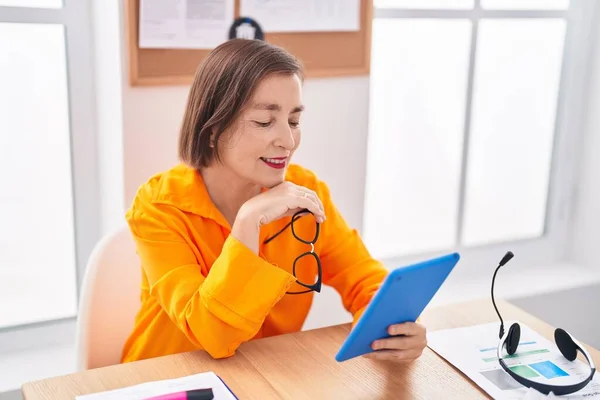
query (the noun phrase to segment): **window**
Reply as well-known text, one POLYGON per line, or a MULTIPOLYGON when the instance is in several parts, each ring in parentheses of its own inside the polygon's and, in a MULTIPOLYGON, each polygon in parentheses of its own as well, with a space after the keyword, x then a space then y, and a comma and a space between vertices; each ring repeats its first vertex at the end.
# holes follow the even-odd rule
MULTIPOLYGON (((76 317, 79 282, 88 256, 97 239, 94 114, 90 48, 91 44, 87 2, 76 0, 0 0, 0 80, 0 169, 4 172, 0 194, 0 329, 0 335, 29 326, 50 325, 76 317)), ((9 349, 20 345, 1 340, 9 349)), ((45 338, 37 338, 36 345, 44 342, 45 338)))
POLYGON ((510 248, 533 262, 557 261, 562 253, 572 186, 569 148, 577 139, 577 101, 585 83, 580 78, 587 51, 581 39, 593 23, 584 2, 561 0, 375 0, 373 32, 368 154, 363 232, 366 243, 374 256, 392 262, 405 258, 459 250, 463 255, 488 254, 493 250, 495 258, 510 248))

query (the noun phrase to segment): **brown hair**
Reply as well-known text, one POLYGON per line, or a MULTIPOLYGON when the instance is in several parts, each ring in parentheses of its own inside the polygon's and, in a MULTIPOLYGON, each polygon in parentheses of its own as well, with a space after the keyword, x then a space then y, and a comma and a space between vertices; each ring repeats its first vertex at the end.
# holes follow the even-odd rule
POLYGON ((179 156, 182 161, 195 168, 208 166, 214 159, 219 157, 218 146, 220 136, 233 124, 253 94, 260 81, 271 74, 296 74, 303 80, 302 64, 292 55, 283 49, 260 40, 232 39, 215 48, 197 69, 190 91, 179 139, 179 156))

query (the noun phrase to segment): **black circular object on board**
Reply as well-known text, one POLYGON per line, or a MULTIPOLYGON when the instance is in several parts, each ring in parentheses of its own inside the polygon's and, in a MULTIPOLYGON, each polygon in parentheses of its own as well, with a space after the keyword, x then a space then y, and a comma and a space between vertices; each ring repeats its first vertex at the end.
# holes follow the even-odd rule
POLYGON ((258 23, 254 20, 248 17, 238 17, 233 23, 230 28, 229 33, 229 39, 241 38, 244 39, 253 39, 264 40, 264 34, 262 29, 258 23))

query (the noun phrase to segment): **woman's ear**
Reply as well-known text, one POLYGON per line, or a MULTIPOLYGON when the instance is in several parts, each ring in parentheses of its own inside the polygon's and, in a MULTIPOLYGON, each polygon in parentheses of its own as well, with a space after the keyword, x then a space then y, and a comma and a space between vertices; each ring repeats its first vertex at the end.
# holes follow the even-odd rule
POLYGON ((209 147, 211 148, 215 148, 216 146, 217 128, 213 126, 212 131, 209 140, 209 147))

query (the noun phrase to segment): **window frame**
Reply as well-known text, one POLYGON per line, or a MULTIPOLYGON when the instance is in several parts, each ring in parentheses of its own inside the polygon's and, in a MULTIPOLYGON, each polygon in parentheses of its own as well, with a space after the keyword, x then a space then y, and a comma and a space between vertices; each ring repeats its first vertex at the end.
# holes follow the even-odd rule
POLYGON ((374 19, 463 19, 471 21, 471 30, 466 103, 464 118, 464 135, 461 168, 458 219, 455 247, 442 250, 404 255, 381 259, 390 269, 406 263, 440 255, 452 251, 461 252, 461 267, 455 274, 467 277, 481 276, 497 266, 497 262, 508 249, 515 253, 515 266, 530 267, 564 262, 569 250, 569 235, 577 186, 576 172, 578 156, 582 148, 581 141, 583 137, 582 113, 586 91, 586 80, 590 66, 591 42, 587 40, 598 17, 594 7, 599 8, 592 0, 571 0, 569 8, 564 10, 501 10, 483 9, 480 0, 474 0, 474 9, 413 9, 381 7, 374 6, 374 19), (537 19, 560 18, 566 21, 566 29, 556 114, 549 186, 547 200, 544 233, 537 238, 515 240, 475 246, 463 246, 460 240, 464 221, 464 204, 469 156, 468 149, 471 130, 471 112, 479 23, 483 19, 537 19))
MULTIPOLYGON (((64 26, 65 34, 66 64, 71 155, 71 177, 73 184, 73 200, 76 262, 74 274, 76 281, 77 307, 79 303, 80 289, 89 256, 99 238, 100 226, 97 149, 95 89, 93 64, 93 43, 90 8, 89 2, 78 0, 63 0, 63 8, 47 8, 0 6, 0 23, 60 24, 64 26)), ((10 352, 50 346, 74 343, 75 322, 77 314, 68 318, 54 319, 0 328, 0 354, 10 352)))

